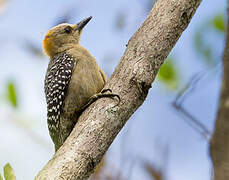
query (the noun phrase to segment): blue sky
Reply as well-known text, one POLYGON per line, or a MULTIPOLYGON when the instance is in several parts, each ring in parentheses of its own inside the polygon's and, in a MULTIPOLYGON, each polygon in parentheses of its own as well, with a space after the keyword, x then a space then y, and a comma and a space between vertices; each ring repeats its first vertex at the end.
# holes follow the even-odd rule
MULTIPOLYGON (((49 58, 36 56, 25 51, 24 42, 28 39, 40 47, 45 33, 54 23, 59 16, 70 10, 74 12, 70 22, 75 23, 84 18, 92 15, 93 19, 84 30, 81 40, 81 44, 88 49, 97 60, 99 65, 110 75, 125 50, 125 45, 131 36, 135 32, 146 17, 141 1, 135 0, 131 2, 126 0, 108 1, 82 1, 42 0, 38 1, 20 0, 11 0, 5 12, 0 19, 0 25, 1 33, 0 40, 2 47, 0 51, 0 93, 4 94, 5 83, 10 79, 15 80, 19 96, 19 109, 15 110, 8 106, 1 97, 0 102, 0 140, 0 168, 9 161, 13 167, 18 179, 28 180, 32 179, 47 161, 52 157, 53 151, 52 143, 48 133, 46 121, 46 107, 43 86, 43 82, 49 58), (127 16, 126 29, 116 32, 114 22, 118 11, 127 16), (31 132, 36 134, 37 139, 31 138, 31 132)), ((132 162, 127 159, 133 159, 137 161, 142 158, 160 164, 160 144, 165 144, 169 146, 169 160, 167 166, 167 175, 169 180, 210 180, 210 162, 208 156, 208 144, 199 134, 183 121, 172 108, 170 104, 176 93, 168 91, 156 81, 153 85, 145 102, 132 117, 113 144, 108 154, 109 162, 118 168, 122 164, 127 169, 132 162), (125 154, 127 160, 123 160, 125 154)), ((186 82, 193 74, 205 68, 200 59, 193 51, 193 36, 197 28, 211 17, 220 12, 225 12, 226 0, 218 1, 203 1, 187 29, 182 35, 171 54, 174 56, 182 77, 182 82, 186 82)), ((216 114, 220 85, 220 73, 211 73, 202 80, 201 84, 184 105, 208 127, 212 130, 216 114)), ((131 179, 150 179, 136 162, 131 179)), ((223 50, 223 41, 214 38, 216 47, 221 54, 223 50)))

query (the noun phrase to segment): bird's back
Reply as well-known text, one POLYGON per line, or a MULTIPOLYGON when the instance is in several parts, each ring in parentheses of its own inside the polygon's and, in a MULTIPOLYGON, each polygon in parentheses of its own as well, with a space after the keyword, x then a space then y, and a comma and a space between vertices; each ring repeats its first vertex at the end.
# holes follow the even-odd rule
POLYGON ((47 72, 45 78, 45 91, 47 106, 47 117, 49 132, 51 137, 54 142, 55 145, 57 144, 55 142, 62 142, 59 140, 63 138, 59 134, 60 132, 60 123, 61 115, 63 110, 65 98, 68 90, 68 86, 70 82, 75 65, 75 61, 65 52, 58 54, 51 59, 48 66, 47 72))
POLYGON ((48 123, 50 135, 55 145, 56 151, 62 145, 71 132, 81 113, 83 107, 89 100, 93 95, 100 92, 103 88, 105 84, 106 77, 101 69, 100 69, 95 60, 86 49, 78 45, 78 46, 67 51, 63 53, 57 55, 50 61, 48 69, 45 80, 45 86, 46 98, 48 106, 48 123))

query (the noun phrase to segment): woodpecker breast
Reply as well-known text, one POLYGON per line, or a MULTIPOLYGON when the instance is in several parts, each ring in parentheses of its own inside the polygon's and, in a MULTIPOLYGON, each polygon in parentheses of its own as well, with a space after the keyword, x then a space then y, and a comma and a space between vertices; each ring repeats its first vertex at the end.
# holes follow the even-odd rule
POLYGON ((68 88, 76 62, 72 57, 65 52, 64 52, 55 56, 50 60, 45 78, 45 91, 47 106, 47 114, 48 126, 50 134, 53 140, 59 131, 60 125, 60 116, 62 112, 64 104, 64 101, 68 88))

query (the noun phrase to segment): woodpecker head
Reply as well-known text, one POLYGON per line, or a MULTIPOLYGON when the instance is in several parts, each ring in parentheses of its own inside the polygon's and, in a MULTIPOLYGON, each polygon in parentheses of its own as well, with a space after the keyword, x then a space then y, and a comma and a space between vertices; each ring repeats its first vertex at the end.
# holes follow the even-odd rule
POLYGON ((47 55, 51 58, 52 57, 56 54, 64 51, 71 48, 75 45, 79 43, 80 37, 82 30, 85 26, 91 19, 92 18, 91 16, 87 18, 74 25, 65 23, 61 24, 58 25, 49 30, 45 37, 43 41, 43 49, 46 55, 47 55))

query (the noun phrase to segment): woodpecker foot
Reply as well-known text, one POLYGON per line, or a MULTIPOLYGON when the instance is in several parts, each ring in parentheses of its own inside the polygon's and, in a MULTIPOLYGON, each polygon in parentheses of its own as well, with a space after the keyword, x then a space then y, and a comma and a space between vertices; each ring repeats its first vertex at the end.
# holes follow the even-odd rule
POLYGON ((103 89, 100 93, 104 94, 104 93, 108 92, 112 93, 112 90, 110 89, 103 89))
POLYGON ((105 98, 103 97, 108 98, 112 98, 116 97, 118 98, 118 102, 114 107, 119 105, 121 100, 120 96, 117 94, 112 93, 112 90, 110 89, 103 89, 100 93, 96 94, 91 97, 86 105, 84 105, 83 109, 82 107, 82 111, 83 111, 93 103, 100 98, 105 98), (104 93, 108 92, 110 93, 106 94, 104 93))

